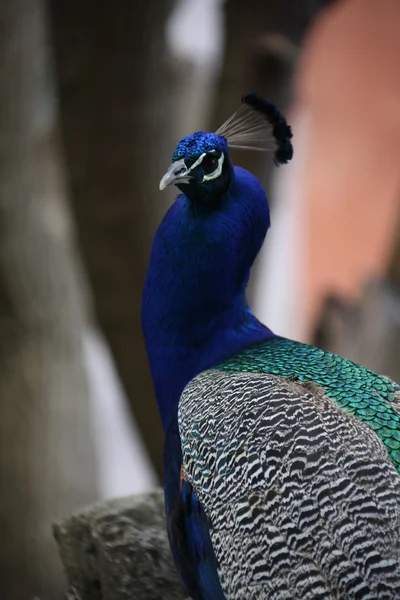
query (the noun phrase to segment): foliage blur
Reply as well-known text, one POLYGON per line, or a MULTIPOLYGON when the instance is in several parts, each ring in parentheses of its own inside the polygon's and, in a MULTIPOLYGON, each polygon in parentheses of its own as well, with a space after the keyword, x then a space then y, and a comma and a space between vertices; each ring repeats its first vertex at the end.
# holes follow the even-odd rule
POLYGON ((288 114, 294 130, 295 159, 290 167, 274 172, 269 160, 260 154, 233 153, 234 161, 258 174, 271 201, 273 229, 253 272, 249 294, 256 313, 279 333, 321 344, 399 379, 399 256, 398 231, 400 131, 399 120, 400 88, 396 23, 400 17, 398 3, 388 0, 377 3, 355 0, 136 0, 132 2, 100 3, 94 0, 1 0, 0 15, 0 597, 9 600, 62 599, 65 585, 50 526, 55 519, 95 500, 153 488, 161 478, 162 436, 141 334, 140 303, 152 236, 175 192, 171 189, 160 194, 157 186, 179 137, 198 129, 214 130, 238 107, 243 93, 256 89, 288 114))

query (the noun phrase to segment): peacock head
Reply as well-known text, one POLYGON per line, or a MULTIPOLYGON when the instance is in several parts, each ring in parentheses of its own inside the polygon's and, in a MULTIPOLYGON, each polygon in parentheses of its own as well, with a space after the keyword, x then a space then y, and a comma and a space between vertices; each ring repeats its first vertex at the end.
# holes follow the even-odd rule
POLYGON ((292 132, 285 119, 275 106, 256 94, 252 93, 244 97, 242 106, 214 133, 196 132, 182 139, 178 144, 173 154, 172 163, 160 182, 160 191, 172 184, 176 185, 190 200, 208 203, 222 197, 228 188, 233 174, 233 169, 229 156, 228 147, 269 151, 273 152, 275 164, 279 165, 287 162, 292 158, 293 150, 291 142, 292 132))
POLYGON ((215 198, 223 194, 229 186, 232 173, 232 167, 229 159, 228 146, 225 138, 217 134, 198 131, 182 139, 178 144, 173 154, 172 163, 167 172, 161 180, 160 185, 160 190, 165 189, 168 185, 175 184, 190 200, 206 202, 211 198, 215 198))

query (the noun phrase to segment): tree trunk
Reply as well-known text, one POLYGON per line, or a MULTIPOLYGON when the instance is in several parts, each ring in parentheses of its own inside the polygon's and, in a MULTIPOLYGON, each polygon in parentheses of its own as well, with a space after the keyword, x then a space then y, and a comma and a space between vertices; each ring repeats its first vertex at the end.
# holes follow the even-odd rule
POLYGON ((156 225, 161 217, 171 196, 158 194, 158 182, 171 158, 171 142, 174 118, 172 86, 173 75, 165 47, 165 20, 174 0, 108 3, 91 0, 83 3, 79 0, 49 0, 59 85, 63 137, 68 163, 73 205, 78 224, 80 244, 93 291, 97 317, 115 359, 117 368, 153 462, 161 474, 162 434, 141 333, 140 315, 141 295, 151 239, 156 225))
MULTIPOLYGON (((290 0, 250 0, 246 3, 239 0, 227 0, 224 5, 225 17, 225 43, 223 64, 219 80, 213 119, 213 127, 216 128, 236 109, 242 95, 254 89, 254 83, 268 88, 269 100, 273 102, 283 94, 285 105, 289 99, 287 91, 275 88, 273 82, 279 83, 279 87, 287 88, 291 72, 286 73, 286 77, 280 77, 276 69, 268 69, 264 74, 257 67, 253 69, 253 62, 262 49, 260 44, 265 36, 279 35, 290 44, 299 47, 309 24, 320 10, 333 3, 333 0, 300 0, 294 3, 290 0), (250 88, 243 87, 246 83, 250 88)), ((284 59, 285 49, 275 45, 265 48, 266 53, 284 59)), ((282 68, 285 68, 286 60, 282 60, 282 68)))
POLYGON ((80 276, 72 244, 70 226, 64 203, 62 180, 51 115, 48 60, 44 29, 44 16, 40 0, 3 0, 0 9, 0 205, 0 547, 0 596, 8 600, 29 600, 36 595, 42 600, 54 600, 61 597, 65 584, 51 531, 52 521, 95 499, 96 493, 95 463, 90 432, 88 397, 83 361, 81 333, 85 322, 80 276))
MULTIPOLYGON (((228 0, 225 4, 225 44, 223 64, 217 88, 216 99, 212 120, 212 130, 217 129, 240 105, 242 95, 255 90, 274 103, 284 112, 289 105, 291 98, 291 83, 293 71, 295 69, 302 39, 308 27, 318 11, 331 4, 332 0, 259 0, 228 0)), ((261 153, 237 151, 232 151, 233 162, 240 165, 255 174, 264 186, 271 204, 271 182, 274 166, 270 156, 261 153)), ((250 302, 253 298, 254 288, 253 282, 258 275, 259 261, 257 261, 253 269, 248 291, 250 302)))

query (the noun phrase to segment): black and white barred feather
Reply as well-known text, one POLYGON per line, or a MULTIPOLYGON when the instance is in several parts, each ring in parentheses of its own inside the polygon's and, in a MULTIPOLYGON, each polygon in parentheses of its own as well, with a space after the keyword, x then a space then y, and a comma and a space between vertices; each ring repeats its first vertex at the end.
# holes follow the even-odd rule
POLYGON ((185 476, 192 485, 210 520, 210 533, 218 564, 219 577, 227 600, 392 600, 400 597, 400 478, 389 458, 384 445, 369 427, 341 409, 315 385, 295 383, 272 375, 251 373, 231 374, 210 370, 199 375, 188 384, 181 397, 178 416, 185 476))

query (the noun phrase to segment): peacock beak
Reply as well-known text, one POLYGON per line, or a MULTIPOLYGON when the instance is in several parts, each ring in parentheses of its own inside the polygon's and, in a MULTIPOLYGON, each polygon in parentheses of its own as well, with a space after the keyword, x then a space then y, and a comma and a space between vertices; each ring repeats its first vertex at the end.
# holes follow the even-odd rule
POLYGON ((159 185, 159 189, 162 191, 168 186, 172 184, 183 183, 189 183, 189 177, 188 175, 189 171, 185 164, 184 159, 181 159, 171 164, 171 165, 166 173, 162 178, 159 185))

